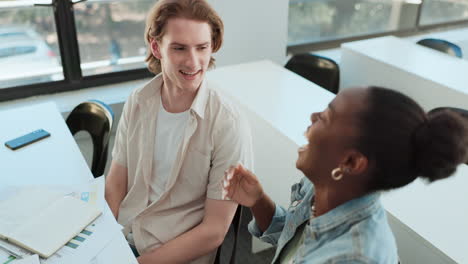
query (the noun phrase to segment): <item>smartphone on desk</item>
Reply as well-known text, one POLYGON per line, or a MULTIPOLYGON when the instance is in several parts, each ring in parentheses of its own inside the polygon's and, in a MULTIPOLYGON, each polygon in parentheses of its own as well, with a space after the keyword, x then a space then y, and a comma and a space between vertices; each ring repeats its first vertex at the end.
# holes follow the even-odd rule
POLYGON ((5 142, 5 146, 13 150, 15 150, 23 147, 40 140, 46 138, 50 136, 50 133, 46 131, 43 129, 39 129, 19 137, 5 142))

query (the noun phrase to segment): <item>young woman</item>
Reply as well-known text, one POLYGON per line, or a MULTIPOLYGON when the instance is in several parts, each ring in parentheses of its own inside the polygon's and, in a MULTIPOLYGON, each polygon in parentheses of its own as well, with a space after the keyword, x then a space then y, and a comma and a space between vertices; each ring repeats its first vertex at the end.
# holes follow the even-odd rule
POLYGON ((278 246, 273 263, 398 263, 396 244, 388 224, 385 211, 380 202, 380 192, 404 186, 419 177, 432 181, 449 177, 460 163, 466 162, 468 158, 468 123, 455 113, 444 111, 427 115, 417 103, 400 93, 379 87, 347 89, 339 93, 324 112, 311 114, 312 123, 305 133, 309 143, 300 148, 296 166, 307 177, 292 187, 291 206, 286 210, 276 205, 264 192, 255 175, 239 165, 226 171, 224 186, 224 196, 250 208, 255 219, 249 225, 250 232, 264 241, 278 246))

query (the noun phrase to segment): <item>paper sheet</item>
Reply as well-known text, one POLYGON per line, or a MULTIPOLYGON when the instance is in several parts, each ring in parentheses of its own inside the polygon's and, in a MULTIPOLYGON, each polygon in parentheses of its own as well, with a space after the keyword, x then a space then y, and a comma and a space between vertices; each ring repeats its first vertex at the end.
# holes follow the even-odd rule
POLYGON ((123 236, 115 236, 113 240, 100 252, 97 256, 90 260, 89 264, 101 264, 116 263, 135 264, 139 264, 135 257, 132 251, 129 247, 127 242, 123 236))
MULTIPOLYGON (((70 264, 76 263, 77 264, 89 263, 94 258, 113 240, 115 236, 120 235, 122 226, 118 225, 111 213, 104 213, 94 221, 78 235, 53 255, 47 259, 40 258, 40 264, 61 264, 65 263, 70 264)), ((40 190, 46 188, 61 192, 62 195, 69 195, 90 203, 96 203, 100 209, 104 212, 106 206, 104 198, 104 177, 101 177, 91 180, 89 184, 80 186, 56 186, 58 185, 48 186, 43 185, 37 186, 10 186, 0 189, 0 201, 17 192, 25 188, 29 190, 34 190, 35 195, 40 195, 40 190)), ((0 239, 0 264, 14 264, 20 259, 14 259, 14 254, 9 254, 8 250, 24 258, 33 254, 21 248, 0 239), (4 246, 8 251, 2 250, 4 246)), ((32 200, 37 197, 31 197, 32 200)))
POLYGON ((22 259, 17 260, 12 263, 13 264, 40 264, 39 258, 37 254, 35 254, 30 256, 29 256, 22 259))
POLYGON ((0 264, 8 264, 13 262, 16 258, 14 255, 7 251, 2 248, 0 248, 0 264))

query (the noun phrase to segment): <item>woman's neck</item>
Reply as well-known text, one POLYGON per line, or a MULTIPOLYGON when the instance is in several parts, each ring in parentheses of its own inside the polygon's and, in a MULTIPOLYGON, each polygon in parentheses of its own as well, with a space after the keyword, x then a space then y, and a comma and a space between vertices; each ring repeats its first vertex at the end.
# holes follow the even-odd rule
POLYGON ((314 204, 315 212, 315 216, 319 216, 324 214, 345 203, 356 198, 363 196, 367 193, 361 188, 357 189, 350 186, 347 188, 342 184, 338 185, 339 183, 335 181, 334 186, 315 186, 314 204))

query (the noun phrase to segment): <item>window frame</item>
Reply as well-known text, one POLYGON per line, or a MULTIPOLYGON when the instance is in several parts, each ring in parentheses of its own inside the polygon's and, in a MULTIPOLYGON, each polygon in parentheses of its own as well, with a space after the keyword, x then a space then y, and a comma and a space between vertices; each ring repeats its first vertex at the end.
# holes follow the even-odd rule
POLYGON ((51 4, 35 4, 35 8, 53 8, 54 17, 58 40, 59 49, 63 72, 64 79, 59 81, 36 83, 18 86, 9 87, 0 89, 0 102, 40 95, 71 91, 105 85, 147 78, 154 76, 147 68, 143 68, 114 72, 84 76, 82 73, 80 56, 76 30, 73 6, 78 3, 85 2, 86 0, 75 1, 69 0, 52 0, 51 4))
MULTIPOLYGON (((466 19, 453 20, 447 22, 424 25, 421 24, 421 15, 425 0, 421 0, 421 2, 418 6, 415 23, 411 28, 395 30, 390 30, 376 33, 357 35, 349 37, 339 38, 328 40, 289 45, 287 47, 287 54, 296 54, 309 52, 319 50, 338 48, 343 43, 384 36, 393 35, 400 37, 404 37, 416 34, 428 33, 436 29, 443 29, 441 28, 449 29, 463 27, 468 27, 468 18, 466 19)), ((295 0, 295 2, 307 2, 311 0, 295 0)))

